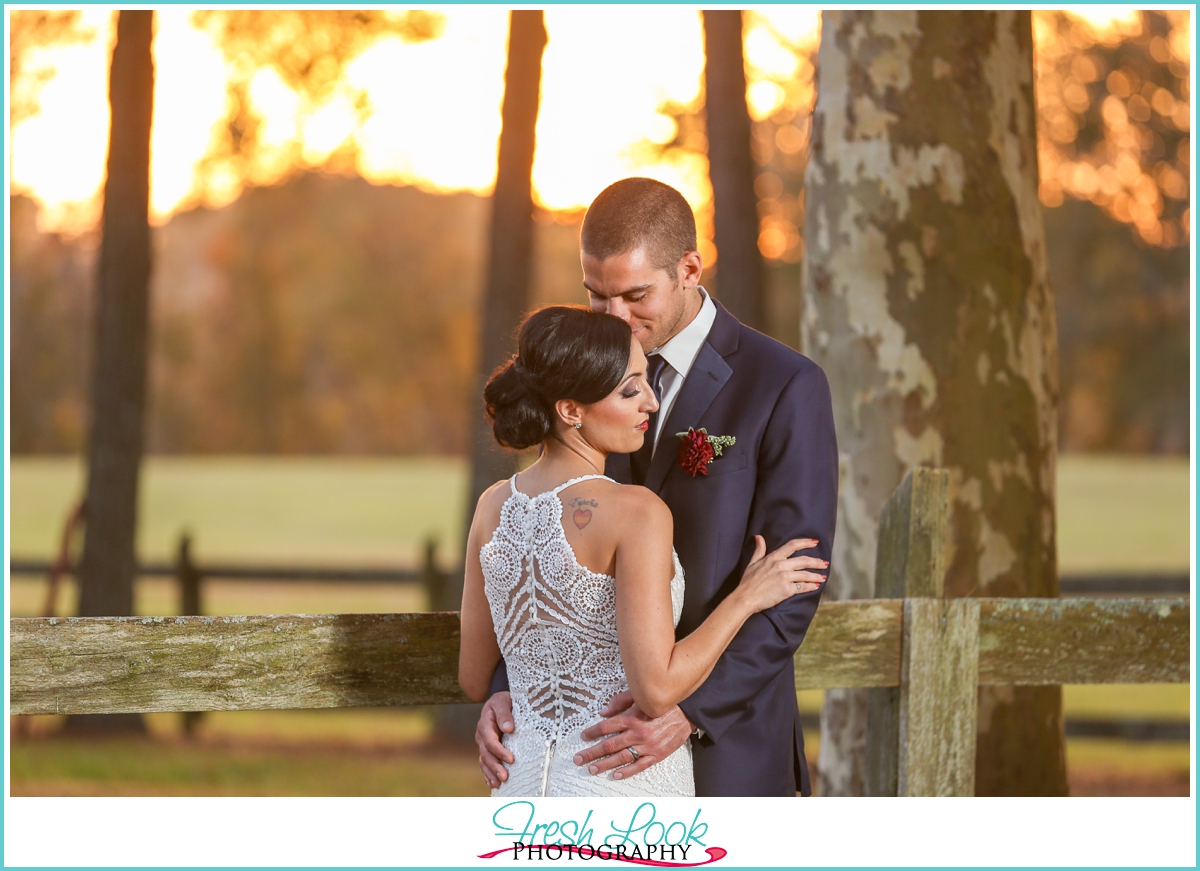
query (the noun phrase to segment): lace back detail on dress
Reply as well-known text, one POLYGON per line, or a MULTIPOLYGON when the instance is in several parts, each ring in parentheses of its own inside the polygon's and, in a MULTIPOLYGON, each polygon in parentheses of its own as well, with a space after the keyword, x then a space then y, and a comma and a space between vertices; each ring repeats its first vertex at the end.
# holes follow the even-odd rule
MULTIPOLYGON (((601 719, 600 711, 615 694, 629 689, 619 650, 616 623, 616 580, 609 575, 595 573, 580 565, 563 529, 560 493, 577 482, 605 476, 591 475, 569 481, 555 489, 530 498, 516 489, 515 476, 496 531, 480 552, 486 593, 499 646, 507 664, 516 730, 502 739, 516 759, 509 767, 509 778, 492 794, 511 796, 550 795, 694 795, 690 745, 685 745, 645 771, 616 781, 610 775, 594 776, 571 760, 585 745, 580 732, 601 719)), ((682 609, 684 580, 677 556, 670 590, 676 626, 682 609)))
POLYGON ((529 710, 513 714, 529 713, 528 721, 551 741, 594 722, 611 695, 628 688, 617 642, 615 619, 615 581, 610 576, 591 572, 579 564, 562 528, 563 505, 557 495, 575 483, 605 476, 591 475, 568 481, 556 489, 531 498, 516 489, 515 475, 511 482, 512 494, 502 507, 500 523, 491 540, 481 550, 480 558, 496 636, 506 661, 515 708, 526 704, 529 710))

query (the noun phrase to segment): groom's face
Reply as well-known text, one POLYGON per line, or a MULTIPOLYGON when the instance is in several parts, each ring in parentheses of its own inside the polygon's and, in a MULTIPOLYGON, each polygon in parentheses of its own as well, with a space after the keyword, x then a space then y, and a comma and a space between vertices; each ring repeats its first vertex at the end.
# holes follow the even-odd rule
POLYGON ((699 296, 696 290, 702 268, 698 252, 690 252, 682 257, 673 278, 665 269, 655 266, 642 247, 601 260, 585 252, 581 256, 585 287, 593 310, 615 315, 629 324, 635 338, 646 353, 664 344, 688 323, 686 315, 698 308, 699 296))

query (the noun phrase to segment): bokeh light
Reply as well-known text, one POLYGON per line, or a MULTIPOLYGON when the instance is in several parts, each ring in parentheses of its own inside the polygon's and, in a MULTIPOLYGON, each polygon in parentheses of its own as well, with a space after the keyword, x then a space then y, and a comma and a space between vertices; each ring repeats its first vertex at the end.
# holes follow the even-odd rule
POLYGON ((1045 206, 1059 206, 1067 196, 1091 201, 1120 222, 1132 225, 1142 242, 1168 248, 1186 244, 1190 237, 1190 69, 1191 17, 1189 11, 1143 11, 1100 6, 1063 12, 1039 11, 1034 14, 1039 135, 1039 194, 1045 206))

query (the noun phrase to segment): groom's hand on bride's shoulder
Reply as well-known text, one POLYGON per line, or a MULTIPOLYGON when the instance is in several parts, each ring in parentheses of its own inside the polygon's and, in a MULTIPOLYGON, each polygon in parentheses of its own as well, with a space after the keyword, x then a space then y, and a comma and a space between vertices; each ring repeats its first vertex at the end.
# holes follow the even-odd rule
POLYGON ((501 691, 492 694, 483 706, 476 730, 475 739, 480 751, 479 761, 482 772, 489 787, 496 790, 509 776, 504 763, 512 764, 514 760, 513 754, 501 744, 502 733, 511 733, 514 728, 512 711, 511 694, 507 691, 501 691))
POLYGON ((587 765, 591 774, 599 774, 615 769, 614 778, 621 779, 640 772, 670 755, 687 741, 694 727, 678 705, 658 719, 652 719, 639 709, 630 692, 616 694, 602 712, 606 718, 582 731, 581 736, 585 741, 600 741, 575 755, 574 760, 577 765, 587 765), (637 753, 630 752, 631 746, 637 753))

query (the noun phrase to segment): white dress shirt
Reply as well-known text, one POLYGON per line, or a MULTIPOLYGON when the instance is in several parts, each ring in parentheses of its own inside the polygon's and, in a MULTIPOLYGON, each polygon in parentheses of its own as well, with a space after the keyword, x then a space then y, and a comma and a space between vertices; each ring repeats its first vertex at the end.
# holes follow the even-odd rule
POLYGON ((657 414, 654 447, 656 451, 663 428, 686 377, 715 322, 716 307, 704 288, 698 287, 703 299, 701 308, 691 322, 662 346, 651 351, 651 355, 658 354, 665 362, 659 379, 660 393, 660 408, 657 414))

